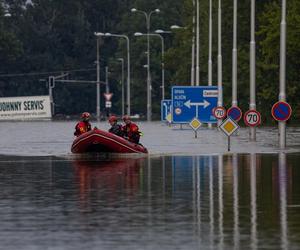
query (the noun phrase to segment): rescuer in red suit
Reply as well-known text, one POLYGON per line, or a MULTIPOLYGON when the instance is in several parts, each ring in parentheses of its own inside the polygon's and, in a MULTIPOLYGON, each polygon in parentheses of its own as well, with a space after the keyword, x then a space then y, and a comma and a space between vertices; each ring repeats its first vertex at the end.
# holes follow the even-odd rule
POLYGON ((131 121, 129 116, 128 115, 124 115, 126 116, 123 116, 123 120, 125 124, 122 128, 124 134, 124 138, 127 139, 132 142, 138 144, 140 139, 140 133, 139 128, 136 124, 131 121))
POLYGON ((75 129, 74 135, 76 136, 80 136, 82 134, 87 132, 91 130, 91 124, 89 122, 91 114, 87 112, 83 112, 85 113, 82 113, 81 117, 81 121, 76 124, 75 129))
POLYGON ((116 116, 113 115, 109 117, 108 122, 110 123, 111 127, 109 130, 109 132, 121 137, 123 137, 124 134, 123 133, 122 126, 119 124, 116 116))

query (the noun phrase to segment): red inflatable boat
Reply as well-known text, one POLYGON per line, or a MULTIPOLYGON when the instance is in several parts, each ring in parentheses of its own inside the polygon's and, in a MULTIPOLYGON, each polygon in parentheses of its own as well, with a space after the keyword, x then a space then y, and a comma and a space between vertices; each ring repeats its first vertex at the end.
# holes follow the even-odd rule
POLYGON ((115 135, 111 133, 99 129, 95 129, 81 135, 75 139, 72 145, 71 150, 72 153, 103 152, 120 153, 148 153, 147 149, 140 144, 136 144, 129 141, 121 137, 115 135))

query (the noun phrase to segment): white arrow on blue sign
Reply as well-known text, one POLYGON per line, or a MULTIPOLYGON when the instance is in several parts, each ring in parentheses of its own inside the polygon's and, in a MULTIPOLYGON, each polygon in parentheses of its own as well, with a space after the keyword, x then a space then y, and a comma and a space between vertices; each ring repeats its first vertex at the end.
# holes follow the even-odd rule
POLYGON ((170 99, 166 99, 161 101, 161 121, 166 121, 167 116, 171 113, 172 104, 172 100, 170 99))
POLYGON ((188 123, 195 118, 199 119, 203 123, 215 123, 218 121, 214 116, 212 111, 217 105, 218 91, 217 86, 173 86, 172 89, 172 118, 174 123, 188 123))

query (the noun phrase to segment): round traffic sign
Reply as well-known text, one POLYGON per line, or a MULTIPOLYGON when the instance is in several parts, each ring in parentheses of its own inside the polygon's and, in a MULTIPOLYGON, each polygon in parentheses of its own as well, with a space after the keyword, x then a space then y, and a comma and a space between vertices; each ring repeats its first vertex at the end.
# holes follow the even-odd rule
POLYGON ((249 126, 253 127, 258 126, 261 122, 261 115, 258 111, 254 110, 248 110, 244 115, 244 121, 247 126, 249 126))
POLYGON ((287 102, 279 101, 273 105, 271 112, 274 119, 278 121, 286 121, 290 118, 292 111, 291 107, 287 102))
POLYGON ((213 109, 213 115, 216 117, 214 118, 221 119, 225 118, 226 114, 226 109, 224 107, 220 106, 216 107, 213 109))
POLYGON ((182 111, 180 108, 176 108, 175 110, 175 114, 178 115, 179 115, 183 112, 182 111))
POLYGON ((241 119, 242 115, 242 112, 240 108, 236 106, 232 106, 232 107, 228 109, 227 114, 227 116, 231 118, 237 122, 241 119))

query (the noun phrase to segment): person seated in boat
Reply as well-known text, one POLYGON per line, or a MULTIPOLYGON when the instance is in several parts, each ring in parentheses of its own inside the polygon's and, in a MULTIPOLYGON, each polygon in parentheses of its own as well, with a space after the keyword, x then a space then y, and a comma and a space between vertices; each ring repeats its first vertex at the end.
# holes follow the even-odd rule
POLYGON ((128 115, 124 115, 126 116, 123 116, 123 120, 125 124, 122 128, 124 134, 124 138, 134 143, 139 144, 140 137, 140 133, 139 128, 136 124, 131 121, 129 116, 128 115))
POLYGON ((110 116, 108 120, 111 126, 111 129, 110 127, 109 132, 121 137, 123 137, 124 134, 122 129, 122 125, 118 124, 118 121, 116 116, 112 115, 113 116, 110 116))
POLYGON ((82 134, 87 132, 91 130, 91 125, 89 121, 91 116, 90 113, 86 112, 85 112, 81 114, 81 121, 76 124, 75 129, 74 135, 76 136, 80 136, 82 134))

